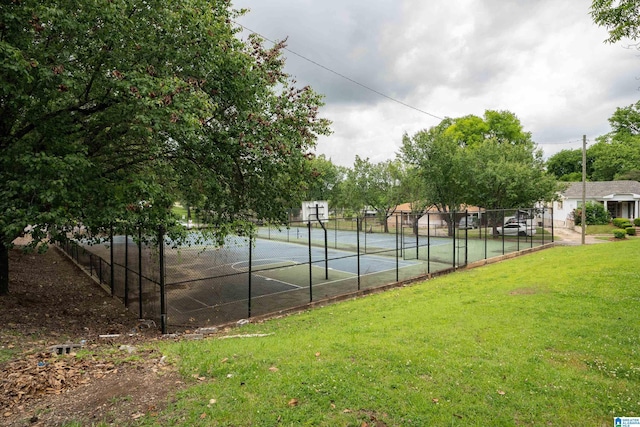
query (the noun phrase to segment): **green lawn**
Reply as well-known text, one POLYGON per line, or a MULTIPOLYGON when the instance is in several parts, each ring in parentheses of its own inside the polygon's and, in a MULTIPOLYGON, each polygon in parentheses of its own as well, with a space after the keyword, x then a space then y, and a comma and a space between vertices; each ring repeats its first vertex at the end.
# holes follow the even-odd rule
POLYGON ((469 271, 463 271, 411 286, 233 330, 229 334, 263 334, 267 336, 164 343, 162 350, 177 364, 190 385, 165 412, 139 420, 142 425, 246 426, 525 426, 612 426, 614 416, 640 416, 640 325, 638 312, 640 300, 640 239, 597 245, 555 248, 469 271))

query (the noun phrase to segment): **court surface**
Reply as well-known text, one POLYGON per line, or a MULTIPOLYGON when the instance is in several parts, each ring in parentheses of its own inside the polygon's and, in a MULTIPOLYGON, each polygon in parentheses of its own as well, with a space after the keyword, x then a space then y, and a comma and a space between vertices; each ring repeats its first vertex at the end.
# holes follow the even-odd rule
POLYGON ((327 294, 323 288, 340 288, 342 283, 345 289, 338 293, 349 292, 358 279, 358 272, 363 277, 376 275, 394 277, 396 269, 410 269, 425 263, 415 260, 405 260, 395 256, 395 251, 388 251, 383 254, 361 254, 359 258, 352 252, 328 248, 326 262, 324 248, 312 246, 310 251, 311 259, 311 269, 309 262, 309 246, 257 238, 251 252, 251 268, 249 264, 249 242, 245 239, 231 238, 224 247, 214 249, 195 247, 166 251, 166 279, 168 296, 171 300, 170 307, 183 315, 235 302, 299 291, 309 299, 309 289, 319 297, 327 294))

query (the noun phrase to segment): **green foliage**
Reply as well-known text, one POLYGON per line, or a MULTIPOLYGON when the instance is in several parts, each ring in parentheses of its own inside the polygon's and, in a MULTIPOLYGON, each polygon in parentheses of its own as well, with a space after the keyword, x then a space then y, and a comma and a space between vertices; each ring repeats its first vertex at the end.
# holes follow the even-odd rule
POLYGON ((464 146, 457 140, 459 133, 448 130, 454 123, 453 119, 446 118, 438 125, 427 130, 420 131, 411 137, 405 133, 403 140, 399 158, 416 171, 423 184, 423 200, 429 205, 434 205, 442 212, 457 211, 465 201, 470 180, 470 172, 463 154, 464 146))
POLYGON ((613 234, 616 239, 623 239, 626 237, 626 233, 627 234, 625 230, 621 230, 619 229, 613 231, 613 234))
POLYGON ((615 175, 616 180, 627 180, 636 181, 640 182, 640 170, 636 169, 632 169, 624 172, 619 173, 615 175))
MULTIPOLYGON (((565 149, 549 157, 546 163, 546 165, 548 172, 556 176, 559 180, 569 182, 577 182, 582 180, 582 149, 565 149)), ((587 165, 590 164, 589 156, 587 156, 587 165)), ((587 175, 589 171, 587 167, 587 175)))
POLYGON ((284 220, 283 208, 300 194, 309 153, 319 134, 329 134, 328 122, 318 116, 322 98, 308 87, 298 89, 284 71, 283 42, 267 49, 255 34, 242 42, 232 21, 240 14, 230 9, 228 0, 180 0, 172 3, 156 0, 117 0, 106 2, 88 2, 25 0, 5 3, 0 10, 0 198, 0 246, 8 246, 29 224, 35 243, 44 238, 62 238, 71 227, 81 224, 96 235, 114 224, 138 224, 150 229, 175 223, 170 208, 176 199, 201 210, 221 231, 249 227, 249 215, 278 222, 284 220))
POLYGON ((636 0, 593 0, 591 7, 591 14, 594 21, 597 25, 607 28, 609 35, 607 42, 612 43, 620 41, 626 38, 633 40, 637 40, 640 35, 640 11, 636 0))
POLYGON ((610 181, 618 178, 622 175, 630 172, 636 169, 640 159, 640 136, 627 134, 615 135, 610 134, 603 137, 598 138, 598 142, 588 149, 593 154, 593 169, 589 179, 595 181, 610 181))
POLYGON ((361 204, 358 206, 353 203, 349 206, 355 210, 362 210, 367 207, 375 210, 378 218, 384 227, 385 231, 388 231, 387 218, 392 215, 396 207, 402 200, 402 192, 399 179, 401 174, 400 164, 396 161, 387 161, 374 164, 367 159, 362 159, 356 155, 354 167, 347 172, 347 178, 345 183, 348 187, 353 201, 361 204))
POLYGON ((628 227, 631 226, 631 222, 629 219, 625 218, 613 218, 612 222, 614 226, 623 229, 628 227))
POLYGON ((633 220, 633 224, 636 226, 639 226, 640 228, 640 218, 636 218, 633 220))
POLYGON ((636 228, 633 226, 629 226, 631 227, 626 227, 625 230, 627 235, 634 236, 636 235, 636 228))
POLYGON ((559 181, 566 182, 581 182, 582 180, 582 173, 580 172, 572 172, 572 173, 559 177, 559 181))
MULTIPOLYGON (((609 120, 612 131, 597 138, 597 142, 588 148, 586 154, 586 168, 587 180, 594 181, 633 180, 640 180, 640 173, 637 166, 640 162, 640 102, 623 108, 617 108, 609 120)), ((561 180, 576 182, 582 180, 582 149, 564 150, 551 156, 547 161, 547 170, 561 180)))
MULTIPOLYGON (((588 201, 586 204, 585 219, 587 225, 604 225, 608 224, 611 220, 609 212, 605 209, 603 204, 598 202, 588 201)), ((573 216, 575 225, 581 225, 582 217, 582 208, 578 208, 573 211, 573 216)))
POLYGON ((292 201, 294 206, 300 205, 302 201, 312 201, 327 200, 331 209, 340 202, 340 196, 339 192, 341 183, 345 180, 347 172, 347 168, 334 165, 330 159, 326 159, 325 154, 320 156, 311 158, 311 160, 305 164, 304 181, 304 189, 300 196, 297 200, 292 201))
POLYGON ((445 119, 437 126, 425 131, 421 131, 412 137, 405 135, 399 157, 417 170, 424 183, 424 197, 428 203, 435 205, 443 212, 458 210, 464 204, 480 206, 489 209, 529 206, 539 201, 553 199, 559 187, 554 176, 546 172, 541 152, 531 140, 530 132, 524 132, 517 117, 512 112, 487 110, 482 118, 475 116, 468 116, 457 119, 445 119))

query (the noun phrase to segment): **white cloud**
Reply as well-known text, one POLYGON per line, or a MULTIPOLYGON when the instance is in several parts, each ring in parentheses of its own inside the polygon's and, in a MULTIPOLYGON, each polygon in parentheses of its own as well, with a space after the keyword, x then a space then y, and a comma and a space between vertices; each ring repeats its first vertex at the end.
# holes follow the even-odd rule
MULTIPOLYGON (((402 102, 439 117, 455 117, 471 114, 482 115, 486 109, 508 110, 515 113, 548 155, 565 148, 577 148, 584 133, 590 140, 609 131, 608 119, 616 109, 638 101, 640 65, 637 51, 603 43, 607 31, 592 24, 587 2, 548 0, 506 2, 502 0, 474 1, 383 0, 364 2, 337 0, 291 2, 283 0, 236 0, 234 7, 250 7, 253 11, 238 21, 270 39, 289 38, 290 49, 333 70, 402 102)), ((288 52, 287 69, 301 84, 308 84, 326 96, 323 114, 334 122, 332 136, 320 138, 317 152, 325 154, 338 164, 350 166, 357 155, 379 161, 394 157, 404 132, 412 133, 436 125, 440 120, 387 99, 288 52)))

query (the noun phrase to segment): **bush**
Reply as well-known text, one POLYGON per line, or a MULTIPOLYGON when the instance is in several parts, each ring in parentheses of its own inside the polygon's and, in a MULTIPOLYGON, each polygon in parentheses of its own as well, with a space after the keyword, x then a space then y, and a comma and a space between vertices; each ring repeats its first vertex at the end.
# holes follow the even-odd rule
POLYGON ((635 226, 636 226, 640 227, 640 218, 635 218, 633 222, 635 226))
POLYGON ((634 236, 636 235, 636 231, 635 227, 627 227, 625 230, 627 235, 634 236))
MULTIPOLYGON (((609 224, 610 220, 610 216, 609 212, 605 209, 603 204, 596 202, 590 201, 585 204, 586 209, 585 213, 586 223, 588 225, 605 225, 609 224)), ((578 208, 573 211, 574 222, 576 226, 581 225, 581 218, 582 212, 581 208, 578 208)))
POLYGON ((618 229, 613 231, 613 234, 616 239, 624 239, 626 236, 626 231, 624 230, 618 229))
POLYGON ((631 226, 632 225, 629 219, 625 218, 614 218, 612 221, 613 225, 619 228, 624 229, 631 226))

